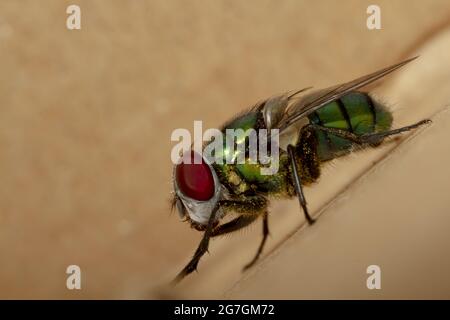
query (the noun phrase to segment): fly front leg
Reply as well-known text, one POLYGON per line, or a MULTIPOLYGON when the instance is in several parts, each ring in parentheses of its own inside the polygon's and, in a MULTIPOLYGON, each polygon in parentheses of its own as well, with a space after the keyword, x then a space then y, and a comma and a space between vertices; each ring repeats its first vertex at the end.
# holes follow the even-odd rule
POLYGON ((268 200, 264 196, 260 195, 246 195, 219 201, 219 207, 227 211, 233 211, 239 213, 249 214, 256 213, 256 214, 262 211, 266 208, 268 204, 268 200))
POLYGON ((255 221, 258 217, 258 215, 254 214, 256 215, 242 215, 228 222, 218 226, 214 229, 211 235, 211 237, 215 237, 230 233, 241 229, 246 227, 255 221))
MULTIPOLYGON (((233 200, 221 200, 213 211, 208 221, 208 224, 201 241, 191 260, 172 282, 173 285, 177 284, 186 276, 196 270, 201 257, 208 251, 209 242, 210 238, 235 231, 247 226, 258 218, 261 212, 266 212, 267 204, 267 199, 262 196, 246 196, 245 198, 233 200), (229 222, 214 228, 216 212, 220 208, 236 211, 244 214, 229 222)), ((258 251, 258 257, 266 239, 263 238, 263 242, 258 251)))
POLYGON ((431 120, 425 119, 414 124, 396 129, 391 130, 382 132, 371 133, 369 134, 357 135, 348 131, 340 129, 330 127, 326 127, 314 124, 309 125, 314 128, 345 139, 357 144, 377 144, 383 139, 389 136, 398 134, 412 130, 417 128, 425 124, 431 123, 431 120))
POLYGON ((208 250, 209 242, 212 232, 215 220, 216 213, 218 209, 218 206, 215 207, 210 217, 205 231, 202 239, 198 247, 189 263, 186 266, 176 277, 172 282, 173 285, 179 283, 183 278, 197 269, 197 266, 201 258, 208 250))

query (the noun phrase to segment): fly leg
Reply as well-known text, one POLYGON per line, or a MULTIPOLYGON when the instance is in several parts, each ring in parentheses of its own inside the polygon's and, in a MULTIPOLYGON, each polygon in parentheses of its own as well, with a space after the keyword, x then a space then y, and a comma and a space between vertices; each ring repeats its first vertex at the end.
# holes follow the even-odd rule
POLYGON ((197 269, 197 266, 202 256, 208 251, 209 241, 212 233, 213 227, 215 220, 216 213, 218 209, 217 205, 213 210, 213 211, 209 219, 208 224, 205 231, 202 239, 198 247, 189 263, 185 267, 176 277, 172 282, 173 285, 179 283, 183 278, 197 269))
POLYGON ((223 200, 219 201, 219 207, 220 207, 226 210, 233 211, 238 213, 251 214, 257 214, 267 207, 268 203, 267 204, 267 200, 264 196, 258 195, 248 195, 242 198, 238 197, 228 200, 223 200))
POLYGON ((210 237, 214 237, 219 236, 233 232, 246 227, 255 221, 258 217, 258 215, 242 215, 228 222, 218 226, 214 229, 210 237))
POLYGON ((243 271, 247 270, 248 269, 254 265, 259 258, 262 252, 268 236, 269 234, 268 219, 268 215, 267 211, 265 211, 263 217, 263 237, 261 241, 257 251, 254 257, 249 263, 244 266, 243 271))
POLYGON ((301 131, 298 144, 296 146, 290 145, 286 148, 291 162, 291 168, 295 190, 307 221, 311 226, 315 221, 310 215, 307 206, 306 200, 303 191, 302 184, 313 182, 320 176, 320 165, 317 153, 317 138, 313 128, 310 126, 304 126, 301 131))
MULTIPOLYGON (((212 233, 212 237, 218 236, 233 232, 243 228, 247 226, 253 222, 257 219, 259 215, 242 215, 238 217, 227 223, 218 226, 212 233)), ((263 216, 263 237, 261 241, 257 251, 253 259, 249 263, 244 266, 243 271, 247 270, 249 268, 254 265, 259 258, 262 252, 268 236, 269 234, 268 219, 268 215, 267 211, 264 211, 263 216)))
POLYGON ((291 162, 294 186, 299 200, 299 202, 303 210, 305 217, 307 221, 310 225, 314 223, 315 221, 310 215, 308 211, 307 206, 306 200, 303 192, 301 179, 299 175, 297 164, 297 162, 295 152, 295 147, 291 145, 290 144, 287 148, 287 149, 291 162))
POLYGON ((266 212, 267 204, 267 199, 261 196, 251 196, 244 200, 224 200, 220 201, 212 213, 208 221, 208 223, 202 239, 198 247, 189 263, 186 266, 176 277, 172 282, 173 285, 179 283, 183 278, 197 269, 197 266, 201 258, 208 250, 209 242, 210 238, 220 235, 232 232, 247 226, 257 218, 260 212, 266 212), (215 228, 213 228, 215 221, 216 212, 221 207, 230 210, 232 210, 243 213, 247 213, 231 221, 215 228))
POLYGON ((431 120, 425 119, 414 124, 396 129, 391 130, 383 132, 370 133, 370 134, 357 135, 348 131, 340 129, 312 124, 310 126, 317 129, 334 135, 348 140, 357 144, 376 144, 386 137, 415 129, 416 128, 425 124, 431 123, 431 120))
POLYGON ((249 263, 244 266, 243 271, 254 265, 259 258, 262 252, 269 234, 267 205, 267 201, 262 197, 251 197, 254 199, 243 201, 224 200, 222 206, 238 209, 244 214, 224 224, 217 226, 213 231, 211 236, 214 237, 233 232, 247 226, 253 222, 262 214, 263 216, 263 237, 256 253, 253 259, 249 263))

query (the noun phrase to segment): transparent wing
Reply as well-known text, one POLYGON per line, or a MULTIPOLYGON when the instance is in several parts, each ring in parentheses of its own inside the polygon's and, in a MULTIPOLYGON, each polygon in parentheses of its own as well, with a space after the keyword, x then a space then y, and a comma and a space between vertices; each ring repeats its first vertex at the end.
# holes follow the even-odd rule
POLYGON ((263 114, 263 115, 267 129, 277 128, 280 121, 285 117, 287 110, 293 101, 297 99, 299 94, 312 88, 308 87, 295 91, 291 91, 280 95, 274 96, 262 101, 255 105, 253 109, 260 110, 263 114))
MULTIPOLYGON (((341 84, 325 89, 317 91, 301 96, 296 96, 297 92, 288 96, 284 96, 289 103, 286 103, 284 108, 275 108, 274 110, 278 118, 275 125, 270 127, 279 129, 280 133, 311 113, 325 105, 341 97, 350 92, 365 86, 383 77, 417 58, 415 57, 361 77, 346 83, 341 84)), ((275 113, 271 116, 274 117, 275 113)))

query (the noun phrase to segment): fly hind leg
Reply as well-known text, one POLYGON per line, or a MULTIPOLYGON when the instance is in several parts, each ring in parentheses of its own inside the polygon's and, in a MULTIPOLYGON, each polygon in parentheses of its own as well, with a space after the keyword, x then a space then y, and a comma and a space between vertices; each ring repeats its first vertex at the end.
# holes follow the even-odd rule
POLYGON ((376 145, 380 143, 386 137, 398 134, 412 130, 417 128, 425 124, 431 123, 431 120, 425 119, 414 124, 407 126, 387 131, 360 135, 357 135, 348 131, 340 129, 312 124, 311 126, 317 129, 334 135, 348 140, 354 143, 359 144, 365 144, 376 145))
POLYGON ((296 146, 288 145, 287 149, 291 163, 291 169, 293 178, 293 182, 300 205, 302 208, 306 219, 309 224, 313 224, 315 221, 310 215, 307 207, 307 203, 304 195, 302 185, 316 181, 320 175, 320 163, 317 152, 317 145, 318 143, 316 134, 313 127, 308 125, 302 128, 300 135, 298 144, 296 146))

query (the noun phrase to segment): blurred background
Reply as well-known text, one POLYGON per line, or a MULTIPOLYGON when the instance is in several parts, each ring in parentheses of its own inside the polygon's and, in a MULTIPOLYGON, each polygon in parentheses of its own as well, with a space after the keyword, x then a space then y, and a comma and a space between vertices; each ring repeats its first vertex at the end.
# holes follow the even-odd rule
MULTIPOLYGON (((193 120, 202 120, 204 128, 217 127, 238 112, 259 100, 279 92, 309 86, 324 87, 352 79, 400 61, 417 52, 450 26, 450 5, 449 0, 417 1, 311 1, 289 0, 140 1, 62 0, 28 1, 2 0, 0 6, 0 298, 110 298, 221 297, 230 284, 241 279, 240 269, 252 255, 259 241, 260 225, 256 224, 238 235, 213 241, 210 255, 201 262, 199 271, 174 292, 164 286, 186 263, 198 244, 201 234, 178 220, 177 213, 170 213, 172 131, 177 128, 193 129, 193 120), (67 290, 66 285, 66 267, 72 264, 80 265, 82 273, 82 290, 67 290), (67 30, 66 7, 76 3, 81 9, 81 30, 67 30), (381 7, 381 30, 367 30, 367 8, 372 3, 381 7)), ((307 189, 307 195, 313 211, 317 211, 393 146, 368 154, 361 165, 340 163, 328 170, 328 181, 334 182, 307 189)), ((449 101, 448 86, 431 95, 430 109, 415 108, 406 101, 411 89, 422 85, 405 75, 403 89, 387 91, 395 104, 414 109, 398 111, 399 124, 406 124, 434 114, 449 101)), ((303 222, 294 200, 273 204, 272 235, 267 251, 273 250, 303 222)), ((437 60, 422 53, 417 68, 425 72, 429 63, 435 63, 434 73, 450 70, 435 64, 437 60)), ((448 35, 433 57, 448 58, 448 35)), ((416 90, 422 97, 435 86, 426 81, 427 91, 416 90)), ((439 79, 448 79, 448 72, 439 79)))

